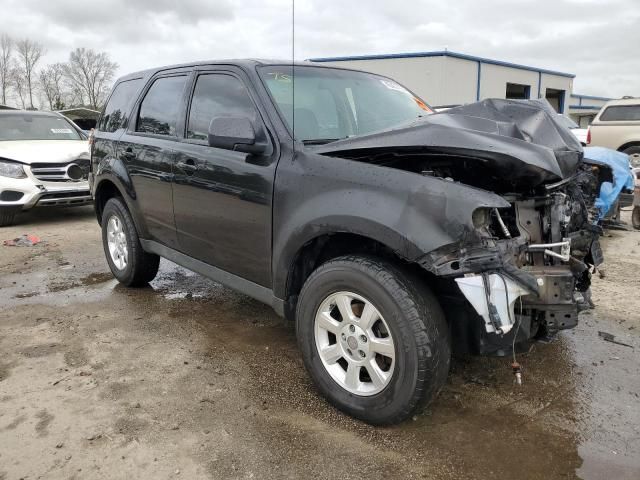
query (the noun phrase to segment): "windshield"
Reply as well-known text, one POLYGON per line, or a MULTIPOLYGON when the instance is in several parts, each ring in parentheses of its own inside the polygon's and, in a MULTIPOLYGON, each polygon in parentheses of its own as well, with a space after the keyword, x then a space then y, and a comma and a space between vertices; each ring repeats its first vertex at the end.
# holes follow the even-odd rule
POLYGON ((82 138, 75 128, 64 118, 50 115, 18 114, 0 115, 0 141, 41 140, 81 140, 82 138))
POLYGON ((292 66, 266 66, 259 69, 260 74, 279 110, 294 133, 295 138, 309 144, 319 144, 344 138, 390 129, 414 121, 418 118, 433 112, 425 103, 395 81, 372 74, 354 71, 316 67, 295 66, 295 89, 292 66))
POLYGON ((561 114, 560 113, 559 118, 562 124, 566 127, 570 129, 578 129, 581 127, 571 119, 561 114))

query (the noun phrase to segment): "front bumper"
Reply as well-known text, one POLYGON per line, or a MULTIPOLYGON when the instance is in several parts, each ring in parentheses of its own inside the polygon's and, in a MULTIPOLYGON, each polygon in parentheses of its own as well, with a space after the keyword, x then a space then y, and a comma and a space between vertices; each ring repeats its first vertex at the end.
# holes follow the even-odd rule
POLYGON ((515 341, 524 350, 529 342, 537 338, 552 338, 559 331, 577 326, 579 312, 589 307, 589 266, 574 256, 588 257, 590 263, 598 265, 603 261, 599 243, 593 232, 584 232, 585 238, 574 235, 559 242, 547 244, 533 243, 523 236, 509 239, 489 240, 475 246, 463 248, 451 245, 430 253, 420 260, 423 266, 445 281, 446 308, 452 320, 452 329, 460 340, 455 348, 460 352, 504 355, 510 352, 515 341), (529 261, 522 265, 523 255, 529 257, 529 261), (459 294, 450 288, 455 285, 459 294))
POLYGON ((84 180, 78 181, 70 181, 48 182, 37 179, 33 174, 28 166, 25 166, 26 177, 17 179, 6 177, 0 177, 0 207, 12 207, 27 210, 37 206, 52 206, 59 205, 76 206, 88 204, 92 202, 88 181, 84 180))

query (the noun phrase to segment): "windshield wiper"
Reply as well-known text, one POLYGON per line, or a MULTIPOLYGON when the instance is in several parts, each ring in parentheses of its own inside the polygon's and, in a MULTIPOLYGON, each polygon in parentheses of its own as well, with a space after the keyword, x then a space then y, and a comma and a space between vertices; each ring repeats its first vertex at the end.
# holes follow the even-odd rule
POLYGON ((323 145, 340 140, 344 139, 342 138, 334 138, 330 139, 310 139, 302 140, 303 145, 323 145))

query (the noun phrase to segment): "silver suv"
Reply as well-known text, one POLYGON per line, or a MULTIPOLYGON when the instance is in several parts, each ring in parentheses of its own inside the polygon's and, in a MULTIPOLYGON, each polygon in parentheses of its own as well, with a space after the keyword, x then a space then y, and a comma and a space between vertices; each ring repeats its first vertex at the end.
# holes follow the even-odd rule
POLYGON ((65 205, 81 205, 91 203, 91 197, 87 180, 90 167, 88 144, 86 136, 79 128, 62 115, 49 112, 10 110, 0 112, 0 227, 12 224, 16 213, 38 206, 65 205))

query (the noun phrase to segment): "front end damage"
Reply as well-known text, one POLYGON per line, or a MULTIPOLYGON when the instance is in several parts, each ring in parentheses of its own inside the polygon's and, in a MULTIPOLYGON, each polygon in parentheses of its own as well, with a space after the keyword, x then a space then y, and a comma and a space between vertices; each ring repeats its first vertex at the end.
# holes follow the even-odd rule
MULTIPOLYGON (((450 321, 456 350, 474 353, 508 355, 514 350, 526 350, 532 340, 552 338, 559 330, 575 327, 580 310, 590 308, 590 280, 592 272, 603 260, 598 238, 601 233, 594 204, 601 184, 612 175, 605 167, 584 162, 581 145, 557 119, 557 115, 548 104, 538 101, 488 100, 430 116, 407 127, 335 143, 325 149, 325 154, 402 170, 496 193, 506 200, 502 208, 480 206, 471 212, 473 232, 423 255, 417 262, 437 278, 437 291, 450 321)), ((447 218, 452 225, 467 219, 447 218)))
POLYGON ((452 294, 449 288, 441 289, 449 309, 458 312, 458 321, 451 323, 459 341, 458 349, 484 354, 508 354, 515 343, 523 350, 533 339, 547 339, 554 336, 558 331, 576 326, 579 312, 590 307, 590 280, 593 269, 602 263, 602 254, 598 240, 600 228, 594 225, 582 190, 568 185, 532 197, 508 196, 511 208, 493 209, 485 213, 487 220, 477 228, 484 233, 479 242, 472 245, 450 245, 429 253, 420 260, 421 265, 442 279, 453 279, 468 302, 462 302, 459 295, 452 294), (477 315, 481 317, 482 330, 479 326, 477 315))

